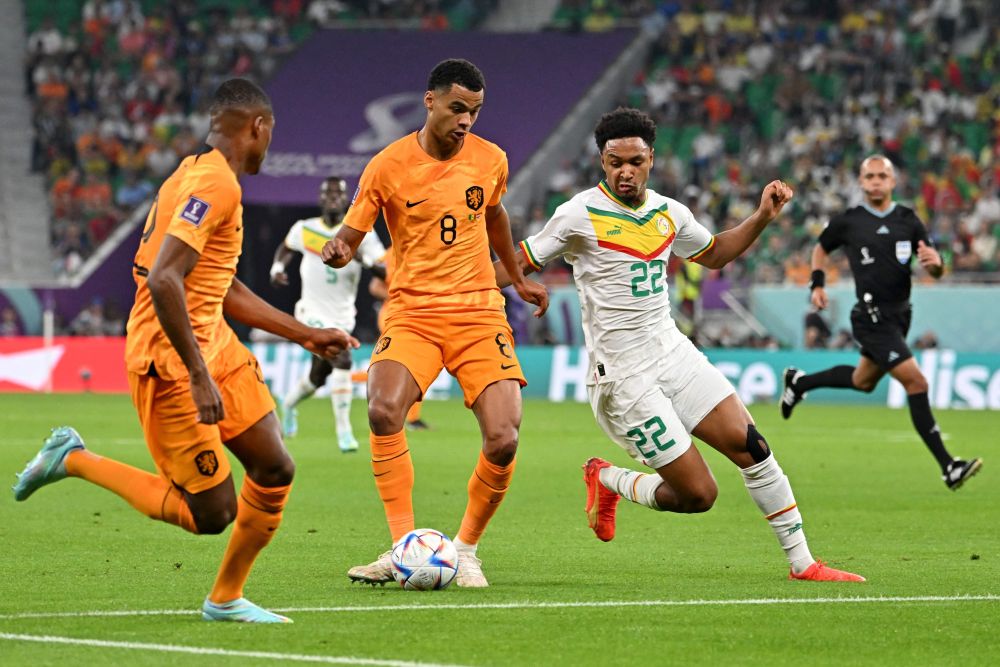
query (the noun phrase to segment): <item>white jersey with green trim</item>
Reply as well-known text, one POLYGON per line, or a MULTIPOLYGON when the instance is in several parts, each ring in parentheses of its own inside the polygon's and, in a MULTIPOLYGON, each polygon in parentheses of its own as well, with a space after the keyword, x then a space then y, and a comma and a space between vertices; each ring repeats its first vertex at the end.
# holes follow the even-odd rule
POLYGON ((667 264, 669 251, 685 259, 695 259, 713 247, 714 235, 696 220, 690 210, 678 201, 648 190, 643 205, 632 207, 614 195, 603 181, 599 186, 583 191, 559 207, 542 230, 520 243, 528 261, 538 268, 560 255, 572 265, 582 310, 582 322, 591 365, 591 380, 598 382, 620 378, 647 366, 684 338, 670 316, 667 264))
POLYGON ((362 262, 352 261, 342 268, 336 269, 324 265, 320 255, 323 245, 336 234, 341 225, 329 227, 318 217, 296 221, 284 239, 285 247, 303 254, 299 268, 302 285, 301 297, 295 307, 296 318, 312 326, 337 327, 349 332, 354 329, 356 318, 356 298, 363 265, 370 267, 384 255, 385 249, 375 233, 366 234, 358 248, 357 256, 362 262))

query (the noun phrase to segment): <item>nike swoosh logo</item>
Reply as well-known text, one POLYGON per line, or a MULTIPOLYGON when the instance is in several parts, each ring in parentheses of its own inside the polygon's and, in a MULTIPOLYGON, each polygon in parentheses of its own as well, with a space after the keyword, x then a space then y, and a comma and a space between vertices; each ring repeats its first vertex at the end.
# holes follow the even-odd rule
POLYGON ((518 364, 508 364, 510 365, 501 364, 501 369, 503 370, 507 370, 515 367, 518 364))
POLYGON ((425 198, 425 199, 411 203, 408 199, 405 204, 407 208, 411 208, 416 206, 428 200, 428 198, 425 198))

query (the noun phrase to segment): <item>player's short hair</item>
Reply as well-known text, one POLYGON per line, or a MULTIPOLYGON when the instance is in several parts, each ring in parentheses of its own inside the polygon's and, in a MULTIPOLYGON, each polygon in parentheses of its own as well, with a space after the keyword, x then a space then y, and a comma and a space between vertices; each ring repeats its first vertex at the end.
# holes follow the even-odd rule
POLYGON ((265 108, 269 113, 273 113, 271 101, 266 92, 256 84, 246 79, 240 78, 234 78, 222 82, 214 93, 209 111, 213 115, 229 109, 265 108))
POLYGON ((873 160, 882 160, 887 165, 890 172, 895 173, 895 167, 892 161, 886 156, 882 154, 872 154, 864 159, 859 166, 859 173, 867 163, 873 160))
POLYGON ((485 80, 482 72, 472 63, 463 59, 448 59, 438 63, 432 70, 429 76, 427 86, 428 91, 444 89, 449 89, 454 83, 474 92, 479 92, 485 88, 485 80))
POLYGON ((630 137, 639 137, 651 148, 654 144, 656 136, 656 124, 649 115, 635 108, 620 107, 605 114, 600 119, 595 129, 594 137, 599 151, 602 153, 608 140, 630 137))

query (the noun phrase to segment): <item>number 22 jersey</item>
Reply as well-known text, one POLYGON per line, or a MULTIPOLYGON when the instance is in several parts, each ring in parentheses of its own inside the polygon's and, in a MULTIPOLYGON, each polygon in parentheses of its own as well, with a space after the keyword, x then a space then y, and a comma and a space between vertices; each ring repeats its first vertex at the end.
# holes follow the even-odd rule
POLYGON ((560 255, 573 266, 574 278, 582 309, 582 325, 591 362, 616 360, 615 366, 604 371, 608 380, 652 364, 664 351, 664 341, 671 343, 682 338, 670 316, 667 262, 670 252, 688 260, 697 259, 714 245, 714 236, 696 220, 690 210, 679 202, 647 189, 643 205, 633 207, 615 196, 607 184, 603 182, 597 187, 585 190, 557 208, 553 216, 541 231, 520 243, 529 262, 537 269, 560 255))

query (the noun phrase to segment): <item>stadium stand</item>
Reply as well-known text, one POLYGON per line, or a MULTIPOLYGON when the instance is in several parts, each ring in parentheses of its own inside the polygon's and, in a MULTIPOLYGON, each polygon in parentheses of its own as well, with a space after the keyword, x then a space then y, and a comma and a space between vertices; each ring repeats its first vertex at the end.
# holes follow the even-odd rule
MULTIPOLYGON (((889 155, 899 168, 899 198, 914 205, 942 250, 952 280, 1000 281, 1000 199, 1000 90, 996 83, 1000 21, 984 2, 944 3, 846 2, 622 2, 566 0, 554 14, 553 28, 599 32, 621 25, 637 25, 656 34, 656 44, 644 69, 620 103, 649 110, 658 122, 657 163, 651 187, 688 203, 702 221, 725 230, 752 211, 764 178, 782 177, 799 191, 791 211, 727 272, 727 279, 749 283, 784 282, 803 285, 809 281, 808 252, 829 216, 861 199, 854 180, 860 158, 875 151, 889 155)), ((541 220, 575 192, 599 180, 596 151, 591 147, 556 173, 532 218, 541 220)), ((843 257, 840 272, 850 275, 843 257)))

